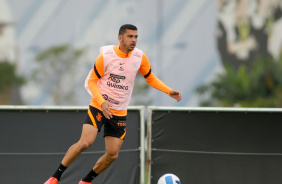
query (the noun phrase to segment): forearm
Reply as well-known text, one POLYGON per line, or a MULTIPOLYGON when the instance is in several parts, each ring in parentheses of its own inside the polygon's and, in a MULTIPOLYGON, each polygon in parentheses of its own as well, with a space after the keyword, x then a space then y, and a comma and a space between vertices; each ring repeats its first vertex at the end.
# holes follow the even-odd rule
POLYGON ((156 89, 157 89, 164 92, 165 93, 169 95, 170 95, 170 92, 172 89, 166 85, 159 79, 156 77, 149 77, 147 78, 146 79, 146 80, 148 84, 156 89))
POLYGON ((97 85, 97 82, 95 81, 88 81, 92 84, 89 84, 90 88, 90 90, 93 95, 92 97, 96 99, 95 100, 99 103, 98 104, 101 106, 103 102, 105 102, 104 98, 103 98, 97 85))

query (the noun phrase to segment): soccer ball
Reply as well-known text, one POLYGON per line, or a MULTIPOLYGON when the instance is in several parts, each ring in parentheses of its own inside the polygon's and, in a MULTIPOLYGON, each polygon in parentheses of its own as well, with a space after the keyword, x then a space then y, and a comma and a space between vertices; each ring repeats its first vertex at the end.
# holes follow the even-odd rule
POLYGON ((164 174, 164 175, 160 177, 157 184, 181 184, 180 180, 176 175, 169 173, 168 174, 164 174))

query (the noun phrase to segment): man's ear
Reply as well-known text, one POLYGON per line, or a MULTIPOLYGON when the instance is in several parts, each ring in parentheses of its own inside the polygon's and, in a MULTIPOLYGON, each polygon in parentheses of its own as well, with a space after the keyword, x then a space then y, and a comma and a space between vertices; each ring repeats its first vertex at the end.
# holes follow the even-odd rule
POLYGON ((121 43, 122 37, 122 35, 118 35, 118 39, 121 43))

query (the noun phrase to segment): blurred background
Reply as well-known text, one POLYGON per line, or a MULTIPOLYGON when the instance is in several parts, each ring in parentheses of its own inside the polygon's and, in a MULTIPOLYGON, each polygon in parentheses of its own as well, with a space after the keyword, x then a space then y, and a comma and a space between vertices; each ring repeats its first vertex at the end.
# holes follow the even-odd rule
POLYGON ((89 71, 93 66, 101 46, 112 44, 118 45, 118 29, 123 24, 133 24, 137 26, 139 35, 137 47, 148 55, 154 74, 172 88, 180 91, 183 97, 182 101, 178 103, 155 89, 148 86, 142 76, 138 73, 132 98, 131 105, 182 106, 265 107, 282 107, 282 0, 176 0, 172 1, 166 0, 59 0, 0 0, 0 105, 89 105, 90 97, 84 89, 84 81, 89 71))

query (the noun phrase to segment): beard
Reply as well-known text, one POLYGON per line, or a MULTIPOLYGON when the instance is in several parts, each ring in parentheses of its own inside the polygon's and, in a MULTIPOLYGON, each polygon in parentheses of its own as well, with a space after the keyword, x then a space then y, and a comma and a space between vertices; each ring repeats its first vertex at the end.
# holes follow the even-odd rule
POLYGON ((134 50, 135 46, 136 45, 132 43, 130 44, 125 44, 124 39, 122 39, 122 43, 124 48, 127 48, 125 49, 129 52, 134 50))

